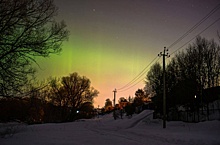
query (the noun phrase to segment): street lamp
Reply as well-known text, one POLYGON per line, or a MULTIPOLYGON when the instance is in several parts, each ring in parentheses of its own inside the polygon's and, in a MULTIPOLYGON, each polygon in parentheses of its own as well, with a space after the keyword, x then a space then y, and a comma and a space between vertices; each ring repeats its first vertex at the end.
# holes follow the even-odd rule
POLYGON ((198 100, 196 95, 193 97, 195 98, 194 103, 195 107, 194 114, 194 122, 195 120, 195 116, 196 118, 195 113, 197 110, 198 116, 198 123, 200 119, 199 118, 200 118, 199 115, 199 106, 198 101, 200 100, 198 100))

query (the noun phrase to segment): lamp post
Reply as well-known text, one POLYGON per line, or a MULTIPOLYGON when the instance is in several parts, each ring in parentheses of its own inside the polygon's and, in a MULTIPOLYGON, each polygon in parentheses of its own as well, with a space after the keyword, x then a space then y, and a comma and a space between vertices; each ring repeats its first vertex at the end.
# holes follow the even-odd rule
POLYGON ((199 103, 197 99, 197 96, 195 94, 194 98, 195 96, 195 104, 196 108, 195 113, 197 110, 198 116, 198 123, 200 119, 199 112, 200 114, 199 107, 199 103))

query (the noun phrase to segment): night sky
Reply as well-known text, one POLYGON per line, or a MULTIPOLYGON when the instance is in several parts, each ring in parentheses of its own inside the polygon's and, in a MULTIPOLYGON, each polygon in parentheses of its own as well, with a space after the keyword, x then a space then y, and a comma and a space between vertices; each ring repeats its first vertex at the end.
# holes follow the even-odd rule
MULTIPOLYGON (((99 106, 103 106, 107 98, 113 99, 113 89, 122 87, 128 83, 134 78, 151 62, 164 47, 170 45, 204 17, 215 7, 220 3, 219 0, 55 0, 55 4, 59 7, 57 21, 65 20, 70 32, 70 36, 68 41, 63 43, 63 50, 60 55, 53 55, 49 58, 38 59, 39 66, 37 76, 40 79, 45 79, 51 76, 63 77, 77 71, 79 75, 88 77, 91 81, 92 86, 100 92, 99 96, 95 100, 95 107, 99 106)), ((170 54, 195 36, 220 17, 220 8, 196 29, 176 45, 169 49, 170 54)), ((117 98, 122 97, 134 96, 136 89, 144 87, 144 80, 145 74, 132 85, 139 81, 139 83, 133 87, 125 91, 117 93, 117 98)), ((217 31, 220 31, 220 20, 201 34, 201 36, 212 39, 219 43, 217 36, 217 31)), ((187 46, 179 50, 184 50, 187 46)))

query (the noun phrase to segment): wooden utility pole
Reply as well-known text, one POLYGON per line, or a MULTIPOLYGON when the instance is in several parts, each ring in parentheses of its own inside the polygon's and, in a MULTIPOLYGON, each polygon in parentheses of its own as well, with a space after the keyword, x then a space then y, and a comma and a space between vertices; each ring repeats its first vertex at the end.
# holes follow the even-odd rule
POLYGON ((169 57, 168 53, 165 53, 169 50, 165 48, 167 47, 164 47, 164 51, 163 52, 159 52, 161 53, 157 55, 160 57, 163 56, 163 128, 166 128, 166 85, 165 74, 166 76, 165 67, 165 58, 166 56, 169 57))
POLYGON ((112 92, 114 92, 114 101, 113 99, 114 106, 114 110, 113 115, 115 120, 116 120, 116 116, 115 112, 116 114, 115 110, 115 106, 116 94, 117 90, 116 89, 112 92))

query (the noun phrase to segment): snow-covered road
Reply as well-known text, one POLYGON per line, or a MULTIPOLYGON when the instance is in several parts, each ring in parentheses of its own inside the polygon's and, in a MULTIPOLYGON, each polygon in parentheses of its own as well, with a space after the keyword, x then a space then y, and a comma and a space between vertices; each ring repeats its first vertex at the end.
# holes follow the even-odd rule
POLYGON ((152 120, 152 111, 146 110, 139 114, 134 116, 130 119, 127 118, 115 120, 113 119, 112 114, 106 115, 99 118, 88 120, 83 120, 76 122, 69 123, 51 124, 31 125, 26 127, 17 133, 11 136, 4 138, 0 138, 0 145, 219 145, 220 143, 220 121, 210 121, 198 123, 171 122, 167 122, 167 129, 162 129, 162 120, 152 120))

